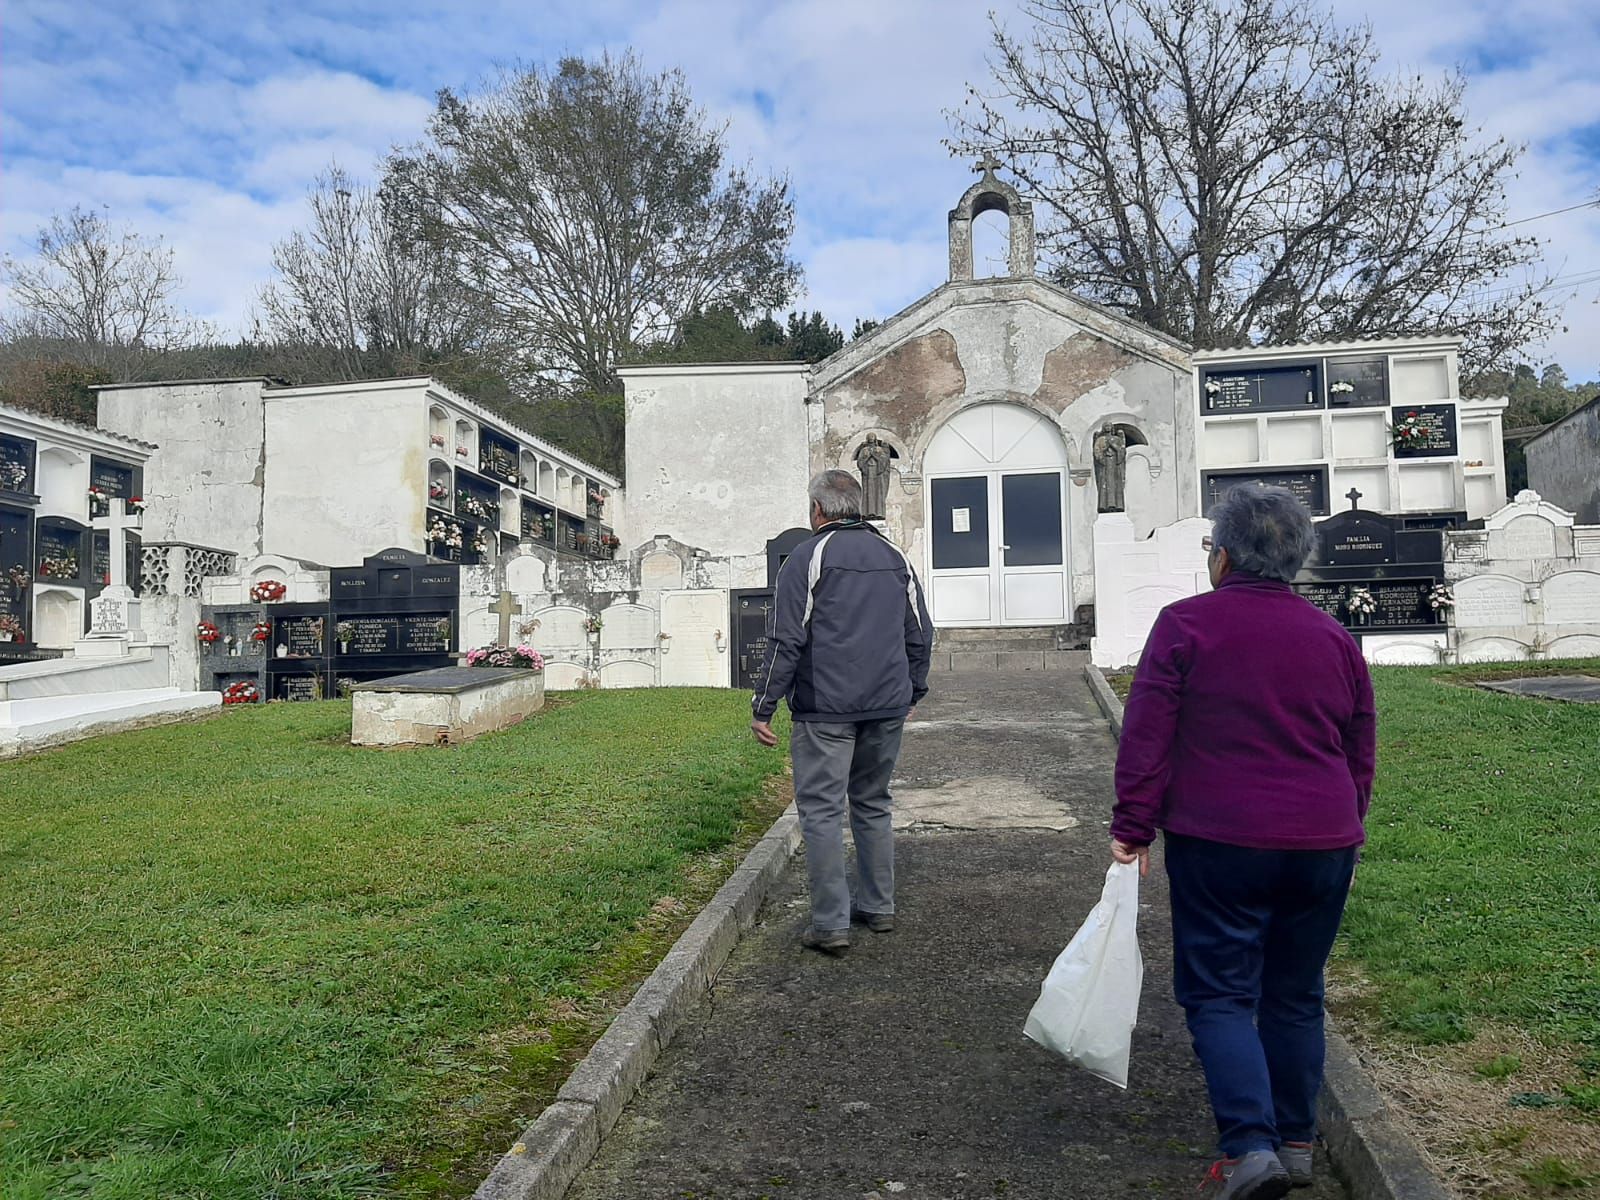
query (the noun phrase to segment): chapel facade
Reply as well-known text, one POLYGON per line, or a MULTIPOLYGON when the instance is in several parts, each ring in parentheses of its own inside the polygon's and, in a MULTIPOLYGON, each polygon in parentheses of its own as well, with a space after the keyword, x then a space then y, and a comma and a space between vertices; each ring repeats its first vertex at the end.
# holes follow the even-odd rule
POLYGON ((934 621, 940 626, 1069 625, 1094 601, 1093 525, 1100 511, 1127 510, 1148 530, 1197 510, 1196 425, 1188 347, 1035 276, 1033 210, 990 161, 948 216, 949 281, 822 363, 627 368, 629 541, 664 534, 721 556, 755 555, 778 529, 804 524, 806 479, 833 467, 861 476, 884 532, 906 550, 925 577, 934 621), (1010 234, 1005 276, 974 277, 972 222, 989 210, 1006 214, 1010 234))

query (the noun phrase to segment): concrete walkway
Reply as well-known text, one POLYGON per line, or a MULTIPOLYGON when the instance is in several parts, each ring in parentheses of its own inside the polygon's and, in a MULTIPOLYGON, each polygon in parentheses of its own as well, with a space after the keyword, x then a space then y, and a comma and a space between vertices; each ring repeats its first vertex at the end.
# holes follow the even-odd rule
MULTIPOLYGON (((773 1198, 952 1200, 983 1197, 1072 1198, 1191 1196, 1213 1155, 1213 1125, 1171 984, 1165 885, 1157 870, 1146 886, 1140 919, 1146 980, 1127 1093, 1073 1068, 1021 1037, 1021 1026, 1047 968, 1098 897, 1105 871, 1113 744, 1077 670, 935 675, 935 690, 909 728, 895 791, 904 831, 897 843, 899 931, 878 937, 858 928, 851 953, 836 961, 799 948, 796 939, 806 920, 803 863, 797 860, 718 980, 713 999, 680 1033, 569 1196, 573 1200, 751 1200, 773 1198)), ((1321 1163, 1322 1179, 1306 1200, 1344 1196, 1321 1163)))

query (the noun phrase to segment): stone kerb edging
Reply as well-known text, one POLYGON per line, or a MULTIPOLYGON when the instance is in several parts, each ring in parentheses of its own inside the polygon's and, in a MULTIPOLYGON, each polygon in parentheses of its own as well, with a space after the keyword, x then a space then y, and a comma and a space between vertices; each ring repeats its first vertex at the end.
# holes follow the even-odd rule
POLYGON ((709 989, 744 931, 752 926, 761 905, 801 843, 799 820, 791 803, 678 940, 570 1076, 555 1099, 521 1135, 474 1193, 474 1200, 559 1200, 587 1164, 656 1060, 709 989))
MULTIPOLYGON (((1394 1120, 1376 1087, 1366 1075, 1350 1045, 1336 1030, 1328 1029, 1324 1086, 1319 1102, 1319 1122, 1330 1160, 1357 1200, 1454 1200, 1449 1192, 1433 1174, 1411 1136, 1394 1120)), ((1123 705, 1100 670, 1092 664, 1084 665, 1084 678, 1107 720, 1113 736, 1120 739, 1123 726, 1123 705)))

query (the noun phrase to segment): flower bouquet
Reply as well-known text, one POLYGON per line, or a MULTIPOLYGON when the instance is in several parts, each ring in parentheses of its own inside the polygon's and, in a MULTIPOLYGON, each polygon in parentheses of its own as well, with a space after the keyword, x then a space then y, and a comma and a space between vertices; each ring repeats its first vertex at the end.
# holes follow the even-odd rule
POLYGON ((469 650, 465 656, 468 667, 506 667, 527 669, 542 673, 544 662, 542 655, 529 645, 521 644, 510 648, 496 647, 485 647, 469 650))
POLYGON ((1346 604, 1348 610, 1352 616, 1359 620, 1364 620, 1376 612, 1377 606, 1376 599, 1367 587, 1357 587, 1352 589, 1347 599, 1346 604))
POLYGON ((271 638, 272 626, 269 621, 259 620, 254 623, 251 636, 252 640, 256 642, 266 642, 271 638))
POLYGON ((27 464, 18 462, 5 461, 0 463, 0 490, 17 492, 21 490, 28 477, 29 471, 27 464))
POLYGON ((1419 414, 1415 411, 1405 413, 1403 418, 1395 423, 1391 429, 1392 444, 1398 449, 1409 449, 1426 447, 1429 437, 1429 429, 1422 424, 1419 414))
POLYGON ((197 626, 197 640, 204 646, 209 646, 217 642, 221 638, 220 630, 213 622, 201 620, 197 626))
POLYGON ((53 557, 45 557, 40 560, 39 567, 39 573, 41 577, 55 578, 76 578, 78 574, 78 563, 75 556, 68 555, 57 558, 53 557))
POLYGON ((9 643, 13 642, 20 643, 24 641, 24 629, 20 621, 15 617, 9 614, 0 614, 0 642, 9 643))
POLYGON ((1431 610, 1437 614, 1441 614, 1446 610, 1453 608, 1455 603, 1453 594, 1446 584, 1437 584, 1426 590, 1426 600, 1431 610))
POLYGON ((284 583, 274 580, 263 580, 251 587, 250 598, 253 603, 263 603, 280 601, 285 597, 287 589, 284 583))
POLYGON ((592 636, 597 636, 601 631, 603 627, 603 622, 601 617, 596 615, 586 619, 584 626, 586 633, 592 636))
POLYGON ((260 690, 254 681, 242 680, 229 685, 222 693, 222 705, 233 705, 257 703, 261 698, 260 690))
POLYGON ((444 448, 446 444, 446 438, 441 434, 431 434, 429 437, 429 443, 431 447, 444 448))
POLYGON ((22 565, 16 564, 7 571, 7 582, 14 593, 21 593, 32 583, 32 576, 22 565))
POLYGON ((439 483, 430 483, 428 492, 430 500, 439 501, 447 499, 449 495, 449 489, 446 485, 439 483))

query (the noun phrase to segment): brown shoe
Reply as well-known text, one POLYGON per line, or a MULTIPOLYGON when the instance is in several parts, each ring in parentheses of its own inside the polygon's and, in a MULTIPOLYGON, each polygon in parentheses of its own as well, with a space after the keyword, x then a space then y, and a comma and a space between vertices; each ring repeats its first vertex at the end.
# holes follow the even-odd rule
POLYGON ((802 933, 800 938, 801 946, 834 956, 841 955, 850 948, 849 930, 819 931, 809 926, 802 933))
POLYGON ((871 931, 875 933, 884 933, 893 932, 895 928, 895 917, 893 913, 871 913, 857 910, 852 912, 852 918, 854 922, 863 924, 871 931))

